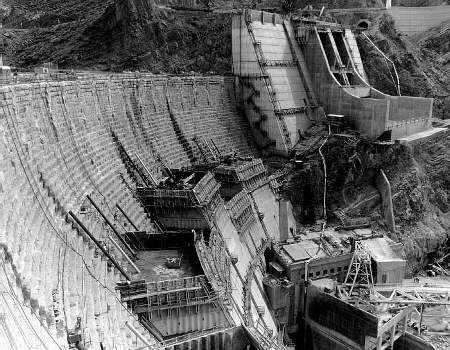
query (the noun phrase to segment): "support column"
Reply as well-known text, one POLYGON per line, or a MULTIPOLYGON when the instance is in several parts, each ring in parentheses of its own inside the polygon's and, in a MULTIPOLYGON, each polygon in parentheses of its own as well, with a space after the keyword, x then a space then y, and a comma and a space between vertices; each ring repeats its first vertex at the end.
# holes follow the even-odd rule
POLYGON ((284 199, 280 199, 279 202, 279 228, 280 242, 285 242, 289 237, 288 213, 288 201, 284 199))
POLYGON ((396 323, 392 328, 391 331, 390 343, 391 349, 394 349, 394 344, 396 331, 397 325, 396 323))
POLYGON ((395 233, 395 219, 393 210, 393 206, 391 188, 390 183, 385 174, 382 169, 377 177, 376 182, 377 188, 381 195, 382 203, 382 208, 385 222, 389 230, 393 233, 395 233))
POLYGON ((380 350, 382 349, 382 345, 383 335, 381 335, 378 337, 377 344, 377 348, 375 349, 380 350))

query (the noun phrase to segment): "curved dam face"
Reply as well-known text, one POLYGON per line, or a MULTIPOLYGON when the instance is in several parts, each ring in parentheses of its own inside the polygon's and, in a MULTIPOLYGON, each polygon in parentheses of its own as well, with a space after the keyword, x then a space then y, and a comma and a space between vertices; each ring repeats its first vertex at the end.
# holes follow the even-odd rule
MULTIPOLYGON (((268 241, 278 237, 278 205, 263 166, 256 180, 247 174, 257 163, 236 167, 241 188, 226 195, 227 200, 217 199, 213 216, 207 216, 204 232, 208 237, 200 248, 211 250, 207 256, 193 256, 203 267, 180 279, 177 285, 158 281, 179 278, 173 270, 155 260, 134 259, 144 244, 151 254, 162 254, 160 250, 189 239, 178 237, 173 244, 165 242, 155 248, 150 242, 161 242, 158 237, 169 237, 169 232, 153 215, 136 193, 142 182, 153 185, 164 181, 182 168, 208 161, 209 154, 215 159, 235 154, 246 160, 258 155, 251 141, 246 120, 237 113, 234 101, 233 79, 219 77, 196 77, 174 78, 163 76, 126 74, 110 75, 78 75, 70 81, 39 82, 4 86, 0 90, 1 120, 1 156, 0 285, 2 296, 0 303, 0 342, 2 349, 66 349, 70 347, 97 349, 173 348, 188 341, 195 348, 207 344, 227 349, 244 343, 233 329, 241 324, 244 313, 253 337, 262 337, 256 324, 258 313, 264 313, 263 320, 276 336, 277 329, 261 293, 262 270, 260 260, 268 241), (228 311, 215 296, 218 286, 206 286, 203 278, 193 276, 206 274, 213 277, 209 258, 218 249, 214 242, 224 245, 234 263, 230 277, 240 286, 233 286, 228 311), (163 310, 178 310, 181 314, 139 313, 136 294, 126 299, 115 289, 122 284, 138 286, 135 281, 147 282, 144 294, 151 310, 151 295, 163 310), (143 274, 146 267, 158 269, 165 276, 153 280, 143 274), (264 232, 260 225, 265 225, 266 235, 251 242, 251 231, 264 232), (129 233, 141 233, 139 246, 133 245, 129 233), (175 303, 170 296, 181 288, 184 296, 175 303), (245 285, 250 292, 243 292, 250 300, 247 304, 242 295, 245 285), (189 331, 192 337, 175 338, 189 331), (228 236, 221 235, 226 228, 228 236)), ((218 187, 207 177, 197 185, 196 199, 201 198, 201 185, 218 187)), ((189 249, 195 246, 193 242, 185 244, 189 249)))
MULTIPOLYGON (((331 137, 342 138, 395 141, 429 131, 432 100, 385 95, 369 86, 353 33, 340 25, 307 18, 290 19, 256 10, 234 15, 232 28, 234 77, 204 76, 170 76, 134 73, 111 74, 55 71, 52 67, 39 67, 34 75, 5 73, 14 83, 0 86, 0 350, 45 349, 289 350, 302 343, 313 349, 376 349, 395 348, 396 340, 422 345, 423 341, 410 338, 405 328, 414 308, 389 309, 390 316, 359 303, 361 295, 376 285, 382 292, 403 282, 406 264, 400 243, 372 231, 370 219, 339 210, 332 212, 342 225, 327 222, 327 161, 322 150, 331 137), (317 156, 322 157, 324 174, 323 219, 297 228, 292 205, 283 192, 291 170, 302 176, 317 177, 308 191, 294 185, 300 197, 312 196, 323 176, 310 170, 317 156), (270 171, 259 157, 260 153, 277 157, 266 158, 270 171)), ((378 193, 369 193, 370 206, 379 204, 393 231, 395 227, 390 181, 381 170, 376 179, 378 193)), ((315 218, 307 200, 295 214, 315 218)), ((398 298, 412 292, 408 285, 398 298)))

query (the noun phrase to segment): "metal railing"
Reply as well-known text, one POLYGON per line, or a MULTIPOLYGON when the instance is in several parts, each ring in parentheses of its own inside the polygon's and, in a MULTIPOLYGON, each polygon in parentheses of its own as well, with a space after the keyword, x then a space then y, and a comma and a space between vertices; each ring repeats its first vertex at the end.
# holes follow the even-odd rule
POLYGON ((197 275, 199 276, 185 277, 185 278, 146 282, 145 280, 137 281, 133 282, 130 284, 119 285, 118 288, 121 292, 122 300, 129 300, 148 297, 154 295, 168 293, 176 291, 180 291, 194 288, 199 289, 204 289, 209 292, 208 281, 204 275, 197 275))

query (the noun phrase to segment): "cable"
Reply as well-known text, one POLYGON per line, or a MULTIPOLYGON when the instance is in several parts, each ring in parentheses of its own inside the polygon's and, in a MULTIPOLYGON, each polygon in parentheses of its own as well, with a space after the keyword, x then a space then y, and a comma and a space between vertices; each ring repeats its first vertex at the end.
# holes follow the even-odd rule
MULTIPOLYGON (((67 164, 65 156, 60 143, 58 139, 57 144, 61 158, 64 164, 67 169, 68 173, 72 175, 70 177, 75 187, 77 186, 77 185, 73 179, 72 168, 67 164)), ((73 186, 70 185, 66 178, 64 178, 64 182, 65 182, 68 189, 70 189, 74 197, 77 197, 77 194, 73 186)), ((46 100, 48 105, 48 110, 50 106, 48 94, 48 90, 46 88, 45 92, 47 96, 46 100)), ((62 105, 63 105, 65 109, 66 104, 61 91, 61 95, 62 105)), ((48 112, 46 116, 50 119, 50 123, 53 125, 50 114, 48 112)), ((66 118, 63 117, 65 122, 66 122, 68 129, 71 130, 66 118)), ((95 184, 91 181, 92 185, 95 186, 95 184)), ((74 145, 76 146, 76 142, 74 145)), ((89 174, 87 174, 88 176, 89 178, 89 174)), ((87 171, 86 169, 83 170, 87 171)), ((70 132, 69 135, 71 135, 70 132)), ((56 152, 55 155, 56 157, 56 152)))
POLYGON ((29 340, 25 335, 23 331, 22 327, 20 327, 21 324, 16 317, 16 313, 12 311, 5 298, 5 296, 2 292, 2 297, 6 306, 6 307, 9 311, 9 312, 13 319, 15 324, 17 325, 17 328, 23 340, 30 349, 31 347, 29 343, 29 340))
MULTIPOLYGON (((60 142, 55 142, 58 146, 59 152, 61 156, 61 158, 69 172, 70 174, 70 169, 71 169, 68 165, 64 156, 62 148, 60 142)), ((49 90, 45 89, 46 101, 48 105, 48 108, 46 108, 46 112, 50 110, 50 104, 48 91, 49 90)), ((63 180, 70 189, 74 195, 76 194, 72 186, 68 185, 70 184, 64 176, 63 180)), ((50 113, 44 113, 50 123, 52 123, 50 113)), ((73 178, 71 178, 75 185, 76 186, 75 181, 74 183, 73 178)), ((56 152, 54 152, 55 156, 56 159, 56 152)))
MULTIPOLYGON (((394 86, 395 87, 396 87, 396 83, 392 74, 391 69, 389 66, 388 62, 384 56, 383 58, 385 63, 387 67, 389 74, 389 75, 394 86)), ((397 89, 398 91, 398 88, 397 89)))
POLYGON ((327 170, 326 161, 322 151, 323 146, 326 144, 331 134, 331 126, 329 123, 328 128, 328 134, 325 139, 321 146, 319 147, 318 151, 322 159, 324 172, 324 179, 323 200, 323 212, 324 222, 322 228, 322 234, 323 232, 327 222, 327 214, 326 203, 327 183, 327 170))
MULTIPOLYGON (((67 335, 69 332, 67 322, 66 306, 65 299, 65 289, 64 278, 65 266, 67 251, 67 245, 65 245, 64 248, 63 258, 61 274, 61 283, 62 299, 63 307, 64 323, 66 330, 67 335)), ((67 240, 67 236, 66 234, 66 238, 67 240)))
MULTIPOLYGON (((78 151, 77 145, 73 136, 73 133, 69 122, 65 116, 67 113, 66 104, 62 92, 63 92, 61 87, 60 95, 65 113, 63 113, 63 118, 68 130, 69 130, 69 134, 73 143, 75 147, 76 153, 80 162, 81 162, 83 169, 89 180, 91 184, 94 188, 103 198, 102 203, 105 203, 110 213, 112 214, 112 210, 108 204, 105 197, 90 177, 89 172, 85 166, 78 151)), ((64 163, 67 169, 69 174, 71 173, 73 168, 69 167, 66 161, 66 157, 65 157, 61 146, 59 142, 56 142, 58 145, 59 152, 64 163)), ((71 187, 68 182, 66 178, 63 178, 67 186, 71 191, 74 197, 78 196, 72 185, 71 187)), ((118 221, 123 230, 126 231, 126 230, 122 223, 118 221)), ((73 173, 71 179, 76 187, 77 185, 73 180, 73 173)), ((49 101, 48 103, 49 98, 47 95, 47 100, 48 106, 50 106, 49 101)), ((49 91, 45 90, 45 91, 48 96, 48 92, 49 91)), ((104 230, 100 230, 100 232, 104 233, 104 230)), ((51 119, 50 115, 47 117, 51 119)), ((97 223, 95 219, 94 221, 97 223)))
MULTIPOLYGON (((362 33, 365 38, 369 41, 380 54, 384 57, 385 61, 388 60, 392 65, 393 66, 396 78, 396 84, 393 80, 394 86, 396 85, 397 91, 398 92, 398 96, 401 96, 400 86, 399 77, 397 72, 396 67, 393 61, 382 52, 375 44, 366 34, 367 33, 362 33)), ((388 68, 389 70, 389 65, 388 68)))

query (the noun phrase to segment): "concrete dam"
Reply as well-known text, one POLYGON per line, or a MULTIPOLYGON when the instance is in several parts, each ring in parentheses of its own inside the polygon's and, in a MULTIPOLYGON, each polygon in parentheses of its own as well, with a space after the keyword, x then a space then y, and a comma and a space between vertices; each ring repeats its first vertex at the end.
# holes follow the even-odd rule
MULTIPOLYGON (((406 331, 413 309, 407 300, 414 287, 401 285, 406 271, 400 243, 348 224, 345 233, 329 228, 295 237, 297 224, 292 204, 279 194, 283 173, 270 171, 261 158, 265 155, 289 156, 310 125, 351 125, 357 134, 372 140, 407 142, 444 131, 431 126, 432 99, 387 95, 373 88, 368 82, 352 29, 313 18, 285 19, 278 15, 257 11, 245 11, 233 16, 233 77, 207 76, 170 76, 135 73, 118 74, 74 72, 51 75, 46 73, 0 86, 1 125, 0 216, 0 349, 257 349, 292 349, 305 339, 305 349, 430 349, 424 341, 406 331), (391 294, 391 303, 407 303, 406 308, 365 308, 356 302, 355 291, 362 286, 376 290, 378 299, 366 301, 371 305, 391 294)), ((381 173, 379 185, 387 215, 393 210, 388 179, 381 173)), ((443 292, 438 286, 415 291, 436 301, 443 292)))
MULTIPOLYGON (((115 290, 117 281, 138 278, 126 257, 129 252, 112 230, 122 235, 129 231, 142 231, 153 235, 162 234, 133 193, 136 186, 133 163, 150 168, 153 181, 160 181, 167 168, 188 166, 193 159, 202 159, 201 149, 193 141, 194 136, 223 155, 237 153, 245 158, 258 155, 250 139, 247 124, 237 113, 234 98, 233 80, 218 77, 176 78, 147 76, 95 75, 70 81, 44 82, 6 86, 2 88, 2 227, 1 231, 2 257, 5 267, 2 273, 2 289, 7 307, 6 319, 9 337, 0 332, 7 345, 10 338, 11 348, 22 349, 30 345, 54 349, 67 343, 65 330, 80 327, 84 339, 95 349, 101 343, 107 348, 136 348, 154 340, 120 300, 115 290), (68 211, 73 211, 92 235, 92 239, 73 221, 68 220, 68 211), (23 300, 29 301, 31 309, 24 307, 13 322, 9 318, 23 300), (49 328, 45 331, 39 328, 38 337, 24 319, 49 328), (122 274, 105 254, 107 251, 126 272, 122 274), (99 208, 99 213, 86 198, 87 194, 99 208), (115 226, 106 227, 103 215, 115 226), (138 332, 138 336, 125 326, 126 322, 138 332)), ((197 321, 187 319, 182 322, 176 318, 163 326, 170 334, 197 321)), ((240 252, 243 246, 229 247, 234 254, 241 255, 242 276, 251 256, 240 252)), ((241 290, 236 289, 238 302, 242 303, 241 290)), ((225 319, 220 326, 225 329, 230 328, 225 319)), ((222 204, 222 218, 228 212, 222 204)), ((210 319, 211 328, 216 321, 210 319)), ((255 237, 256 244, 262 243, 255 237)))

